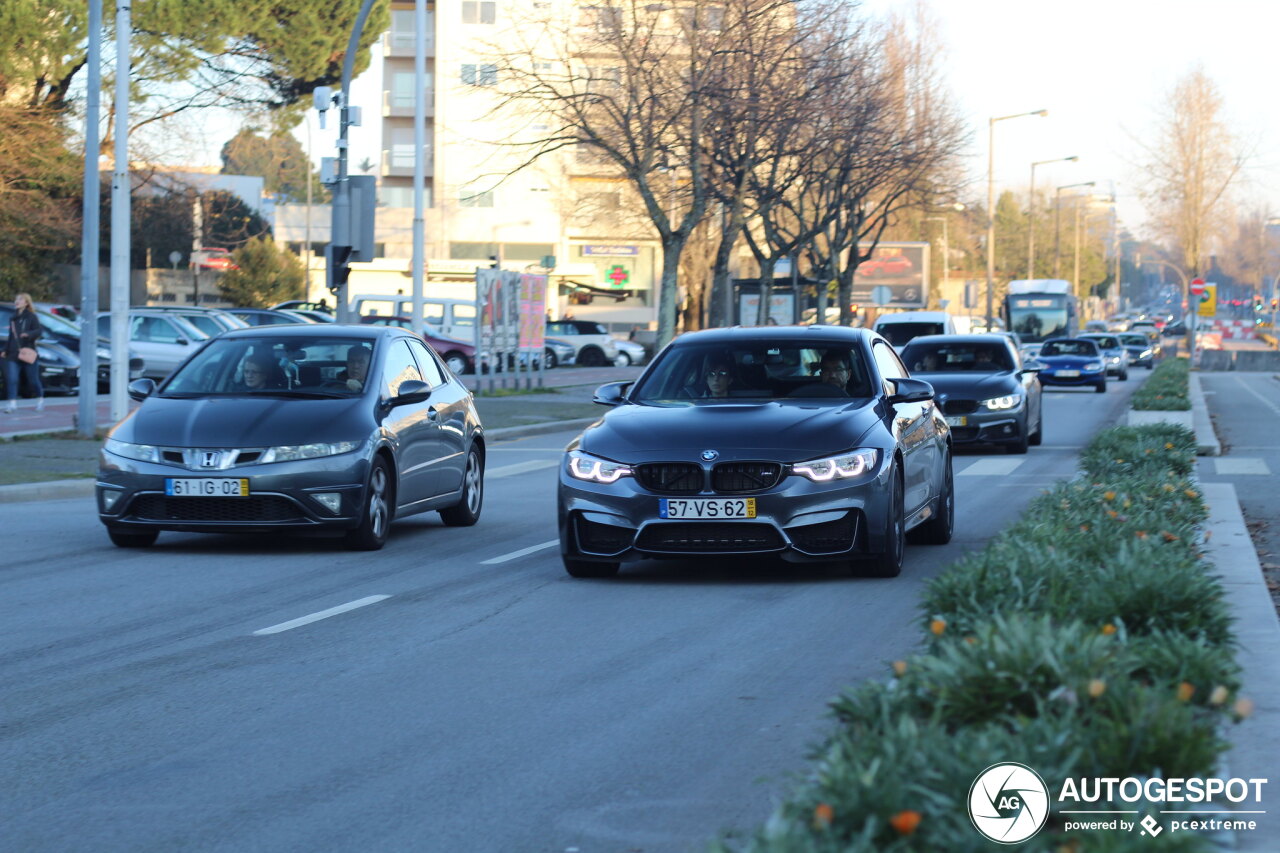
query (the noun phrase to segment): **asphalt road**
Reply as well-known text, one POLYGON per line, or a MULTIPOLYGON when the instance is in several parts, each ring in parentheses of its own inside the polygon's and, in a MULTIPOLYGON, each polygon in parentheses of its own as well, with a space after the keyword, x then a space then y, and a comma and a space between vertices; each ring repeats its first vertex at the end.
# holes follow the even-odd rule
POLYGON ((88 499, 5 506, 5 563, 0 573, 0 847, 26 851, 268 850, 697 851, 724 829, 752 829, 766 818, 829 725, 825 706, 846 684, 887 675, 887 662, 908 655, 919 635, 917 602, 921 584, 1008 524, 1039 489, 1074 472, 1078 450, 1096 431, 1117 421, 1145 371, 1101 394, 1074 390, 1045 393, 1045 445, 1024 456, 971 452, 957 458, 957 538, 947 547, 909 546, 903 576, 889 580, 854 579, 835 566, 803 569, 777 564, 658 562, 627 566, 616 581, 581 581, 564 575, 554 543, 554 472, 569 432, 497 444, 491 452, 484 517, 473 529, 445 529, 432 514, 397 523, 385 551, 349 554, 327 540, 162 534, 157 547, 136 553, 111 547, 88 499), (291 621, 353 603, 362 605, 294 628, 291 621))

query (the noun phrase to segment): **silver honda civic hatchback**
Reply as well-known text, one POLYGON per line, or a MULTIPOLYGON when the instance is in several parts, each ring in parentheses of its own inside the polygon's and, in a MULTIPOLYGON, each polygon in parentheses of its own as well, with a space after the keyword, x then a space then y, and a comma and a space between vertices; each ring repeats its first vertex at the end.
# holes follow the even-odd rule
POLYGON ((301 324, 233 330, 208 341, 160 385, 147 378, 133 382, 128 392, 142 404, 109 432, 102 450, 96 488, 98 513, 113 543, 124 548, 152 546, 161 531, 245 533, 337 530, 352 549, 373 550, 383 546, 394 518, 436 510, 447 525, 468 526, 478 521, 482 506, 486 439, 471 394, 422 340, 399 328, 301 324))

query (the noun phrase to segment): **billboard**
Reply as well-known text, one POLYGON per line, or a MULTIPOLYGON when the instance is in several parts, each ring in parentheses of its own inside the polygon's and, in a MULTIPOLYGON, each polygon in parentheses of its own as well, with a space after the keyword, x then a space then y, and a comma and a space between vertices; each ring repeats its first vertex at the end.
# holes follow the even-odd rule
MULTIPOLYGON (((872 289, 882 285, 889 288, 892 298, 881 307, 921 309, 927 307, 929 274, 929 244, 922 242, 879 242, 871 252, 871 257, 860 264, 855 272, 852 287, 852 300, 854 304, 867 306, 874 305, 871 295, 872 289)), ((859 244, 859 254, 867 252, 871 244, 859 244)))

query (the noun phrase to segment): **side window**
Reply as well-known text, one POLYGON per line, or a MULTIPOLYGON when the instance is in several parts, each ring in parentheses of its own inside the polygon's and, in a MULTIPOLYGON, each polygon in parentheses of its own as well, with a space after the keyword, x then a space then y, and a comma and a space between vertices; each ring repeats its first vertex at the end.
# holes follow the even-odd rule
POLYGON ((171 343, 176 343, 180 337, 185 338, 176 327, 163 318, 144 318, 150 326, 149 339, 154 342, 171 343))
POLYGON ((111 318, 108 314, 97 318, 98 335, 101 337, 110 337, 110 322, 111 318))
POLYGON ((409 380, 422 380, 423 378, 406 340, 398 340, 388 349, 383 371, 383 391, 390 397, 398 395, 401 384, 409 380))
POLYGON ((433 389, 447 382, 444 373, 438 363, 426 346, 417 340, 409 341, 410 348, 416 357, 424 379, 433 389))
POLYGON ((887 343, 878 341, 873 344, 873 356, 880 374, 885 381, 884 393, 891 394, 896 390, 890 381, 906 377, 907 373, 896 353, 887 343))
POLYGON ((567 324, 559 322, 547 323, 546 333, 550 335, 563 335, 574 334, 575 332, 570 331, 566 328, 567 324))

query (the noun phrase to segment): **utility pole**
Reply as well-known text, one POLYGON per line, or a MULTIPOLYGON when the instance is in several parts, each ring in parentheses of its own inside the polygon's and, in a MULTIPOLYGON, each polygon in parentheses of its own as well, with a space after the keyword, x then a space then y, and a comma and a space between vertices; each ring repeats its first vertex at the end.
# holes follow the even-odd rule
POLYGON ((129 103, 131 72, 130 54, 131 20, 129 0, 118 0, 116 19, 116 62, 114 163, 112 175, 110 305, 111 366, 110 394, 112 422, 120 422, 128 413, 127 383, 128 377, 130 279, 131 273, 130 239, 131 207, 128 153, 129 103))
POLYGON ((92 437, 96 432, 97 360, 97 318, 99 295, 99 232, 100 176, 99 171, 101 68, 102 0, 88 0, 88 41, 83 182, 81 276, 81 314, 83 322, 80 344, 80 361, 77 419, 77 432, 83 437, 92 437))

